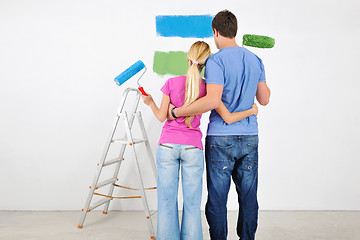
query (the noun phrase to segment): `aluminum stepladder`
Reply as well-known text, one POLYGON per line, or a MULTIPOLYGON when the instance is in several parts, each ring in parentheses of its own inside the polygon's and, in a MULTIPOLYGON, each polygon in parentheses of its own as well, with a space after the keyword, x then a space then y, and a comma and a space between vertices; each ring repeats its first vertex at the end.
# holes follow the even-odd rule
POLYGON ((138 89, 131 88, 127 88, 123 94, 121 102, 113 127, 106 145, 101 159, 98 164, 96 174, 92 184, 90 187, 90 191, 81 216, 78 228, 82 228, 87 213, 96 208, 104 204, 105 204, 103 213, 107 214, 109 206, 111 200, 118 199, 141 198, 143 203, 146 219, 150 233, 150 238, 155 240, 155 233, 151 217, 151 215, 156 212, 150 213, 145 191, 146 190, 156 189, 156 187, 148 188, 144 188, 144 186, 140 170, 140 167, 137 154, 135 148, 135 144, 144 143, 146 148, 147 154, 151 163, 156 183, 157 175, 156 167, 141 115, 140 111, 137 111, 141 94, 138 89), (136 170, 138 181, 139 189, 130 188, 115 184, 118 179, 118 175, 126 148, 129 147, 136 164, 136 170), (114 186, 132 190, 139 190, 141 196, 117 197, 113 197, 114 186), (99 182, 99 180, 103 167, 112 165, 116 164, 115 170, 111 179, 99 182), (119 157, 109 160, 107 158, 111 144, 117 142, 121 142, 121 147, 119 157), (125 104, 127 100, 129 92, 136 92, 136 98, 131 112, 129 116, 125 110, 125 104), (133 123, 135 118, 137 118, 139 123, 142 134, 142 139, 134 139, 132 132, 133 123), (113 139, 120 120, 124 121, 125 133, 125 138, 117 139, 113 139), (110 187, 108 195, 97 193, 95 191, 110 184, 110 187), (94 194, 103 197, 103 199, 96 202, 92 205, 90 205, 94 194))

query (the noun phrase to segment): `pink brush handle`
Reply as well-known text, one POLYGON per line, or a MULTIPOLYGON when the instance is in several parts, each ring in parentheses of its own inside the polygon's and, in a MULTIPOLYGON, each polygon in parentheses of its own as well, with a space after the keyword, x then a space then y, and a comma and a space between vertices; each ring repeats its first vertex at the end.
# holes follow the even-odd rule
POLYGON ((139 87, 140 88, 138 88, 140 92, 141 90, 142 95, 148 96, 148 94, 144 91, 143 87, 139 87))

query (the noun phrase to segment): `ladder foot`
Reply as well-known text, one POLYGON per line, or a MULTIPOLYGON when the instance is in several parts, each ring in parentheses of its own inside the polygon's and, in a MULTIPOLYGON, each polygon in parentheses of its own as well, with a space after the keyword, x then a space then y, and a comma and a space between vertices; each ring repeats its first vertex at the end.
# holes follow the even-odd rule
POLYGON ((149 237, 152 239, 156 239, 156 237, 154 236, 149 237))
POLYGON ((105 211, 103 211, 103 214, 107 214, 107 212, 105 211))
POLYGON ((79 225, 78 224, 78 228, 80 229, 84 226, 79 225))

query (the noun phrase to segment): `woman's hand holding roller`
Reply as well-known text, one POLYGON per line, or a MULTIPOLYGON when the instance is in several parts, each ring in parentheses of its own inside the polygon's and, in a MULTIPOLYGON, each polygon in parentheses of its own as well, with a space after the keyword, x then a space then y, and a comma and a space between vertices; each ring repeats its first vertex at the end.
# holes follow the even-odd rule
POLYGON ((149 106, 153 104, 155 104, 151 95, 150 94, 146 95, 148 96, 142 95, 142 98, 145 104, 149 106))

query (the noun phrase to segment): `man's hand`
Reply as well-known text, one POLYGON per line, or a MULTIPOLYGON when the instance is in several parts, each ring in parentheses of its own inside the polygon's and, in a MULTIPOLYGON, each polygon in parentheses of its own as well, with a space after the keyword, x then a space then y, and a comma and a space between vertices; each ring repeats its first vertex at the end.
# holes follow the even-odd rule
POLYGON ((171 112, 172 108, 176 107, 171 103, 170 102, 167 114, 167 120, 170 121, 174 120, 176 119, 172 116, 171 112))

